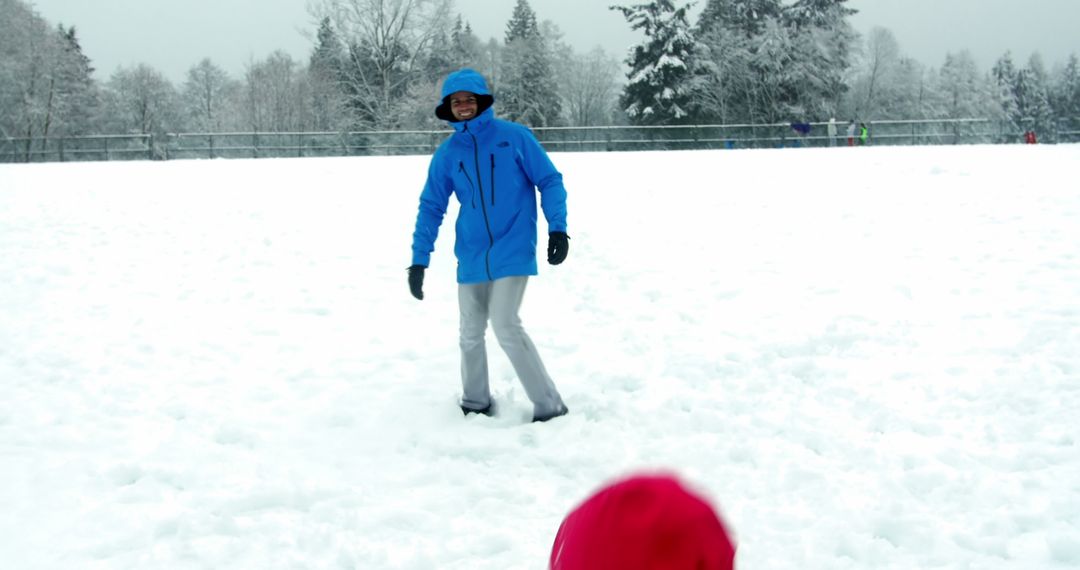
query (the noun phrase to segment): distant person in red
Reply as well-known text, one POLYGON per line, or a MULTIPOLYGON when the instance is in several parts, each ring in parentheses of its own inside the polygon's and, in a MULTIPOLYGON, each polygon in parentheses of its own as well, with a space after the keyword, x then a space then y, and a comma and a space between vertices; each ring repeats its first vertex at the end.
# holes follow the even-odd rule
POLYGON ((1037 144, 1037 140, 1035 132, 1033 130, 1025 131, 1024 137, 1027 144, 1037 144))
POLYGON ((569 513, 562 523, 555 538, 549 563, 551 570, 732 570, 734 566, 735 546, 722 520, 709 503, 685 487, 675 477, 667 475, 646 475, 622 479, 601 489, 569 513))

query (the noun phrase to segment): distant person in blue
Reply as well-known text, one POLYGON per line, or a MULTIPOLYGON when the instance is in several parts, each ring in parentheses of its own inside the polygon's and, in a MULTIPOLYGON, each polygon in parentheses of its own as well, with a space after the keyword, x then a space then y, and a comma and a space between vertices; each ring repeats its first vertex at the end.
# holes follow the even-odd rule
POLYGON ((808 136, 810 132, 812 127, 809 123, 803 122, 791 122, 791 127, 798 135, 803 137, 808 136))
POLYGON ((459 404, 463 414, 495 415, 495 406, 490 392, 485 333, 488 321, 533 405, 533 422, 546 421, 569 412, 518 316, 529 276, 537 275, 537 189, 548 230, 547 261, 553 266, 565 261, 568 249, 566 193, 561 176, 529 128, 494 117, 493 98, 482 75, 471 69, 462 69, 447 76, 434 114, 449 123, 455 132, 434 152, 420 201, 414 232, 408 282, 412 296, 422 301, 424 276, 451 195, 455 196, 460 205, 455 227, 460 328, 461 371, 463 394, 459 404))
POLYGON ((793 142, 793 146, 799 147, 804 145, 804 141, 811 131, 811 124, 804 122, 794 122, 790 125, 799 138, 793 142))

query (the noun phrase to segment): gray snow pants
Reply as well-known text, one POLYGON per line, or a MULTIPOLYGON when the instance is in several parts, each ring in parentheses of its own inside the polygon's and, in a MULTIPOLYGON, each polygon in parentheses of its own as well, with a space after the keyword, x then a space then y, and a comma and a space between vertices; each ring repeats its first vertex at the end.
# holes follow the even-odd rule
POLYGON ((525 331, 518 315, 528 280, 527 276, 514 276, 477 284, 459 284, 461 369, 463 389, 462 406, 471 409, 484 409, 491 400, 485 338, 486 327, 489 320, 500 345, 508 357, 528 397, 534 405, 534 414, 545 414, 559 409, 563 404, 561 397, 545 368, 533 343, 525 331))

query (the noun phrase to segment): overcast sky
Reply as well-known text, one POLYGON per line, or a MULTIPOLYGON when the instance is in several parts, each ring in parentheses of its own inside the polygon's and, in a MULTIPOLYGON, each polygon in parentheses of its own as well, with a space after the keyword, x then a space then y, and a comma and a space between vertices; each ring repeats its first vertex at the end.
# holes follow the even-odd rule
MULTIPOLYGON (((31 0, 41 14, 53 24, 75 25, 86 55, 91 58, 100 79, 106 79, 117 67, 146 62, 174 81, 182 81, 190 67, 206 56, 238 78, 247 63, 280 49, 305 62, 310 53, 315 25, 302 0, 31 0)), ((860 11, 851 21, 863 35, 877 25, 891 29, 905 54, 931 66, 939 66, 947 52, 968 48, 985 71, 1007 50, 1011 50, 1016 61, 1025 63, 1032 52, 1040 52, 1048 66, 1064 62, 1070 53, 1080 53, 1080 34, 1076 31, 1080 16, 1080 0, 850 0, 848 5, 860 11)), ((644 0, 529 0, 539 19, 554 21, 565 34, 565 40, 581 52, 599 45, 622 60, 628 47, 638 42, 642 37, 629 29, 621 14, 607 9, 610 4, 634 5, 644 0)), ((494 37, 501 39, 515 0, 455 0, 457 8, 482 39, 494 37)))

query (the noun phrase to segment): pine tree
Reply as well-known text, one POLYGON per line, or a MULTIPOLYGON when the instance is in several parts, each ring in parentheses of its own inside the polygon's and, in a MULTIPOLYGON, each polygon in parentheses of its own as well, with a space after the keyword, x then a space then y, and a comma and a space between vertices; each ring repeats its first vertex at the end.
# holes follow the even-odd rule
POLYGON ((696 40, 691 61, 691 72, 687 82, 690 93, 690 107, 693 121, 700 124, 726 124, 746 121, 749 113, 750 67, 749 63, 753 50, 751 41, 742 34, 736 32, 724 23, 722 6, 731 0, 710 0, 698 21, 694 35, 696 40))
POLYGON ((1054 90, 1055 94, 1053 100, 1055 112, 1059 118, 1061 127, 1070 131, 1080 130, 1080 58, 1074 53, 1070 57, 1067 63, 1058 76, 1054 90))
POLYGON ((440 29, 434 33, 424 51, 423 74, 423 79, 425 83, 435 84, 450 72, 461 67, 457 62, 452 35, 447 34, 445 30, 440 29))
POLYGON ((750 122, 761 123, 775 123, 789 121, 794 118, 803 118, 804 110, 795 104, 797 100, 796 83, 803 74, 792 71, 796 63, 794 46, 788 30, 775 17, 765 20, 761 33, 755 40, 758 44, 750 55, 749 64, 751 79, 749 116, 750 122))
POLYGON ((812 27, 826 29, 832 29, 845 22, 847 17, 856 14, 857 10, 849 8, 844 5, 848 0, 796 0, 796 2, 784 10, 786 18, 797 28, 812 27))
POLYGON ((539 29, 537 24, 535 12, 531 8, 526 0, 517 0, 511 18, 508 23, 505 35, 505 43, 509 44, 518 39, 530 38, 539 36, 539 29))
POLYGON ((802 48, 797 58, 804 61, 805 74, 799 80, 800 104, 810 115, 824 119, 826 115, 835 116, 843 98, 849 89, 847 81, 848 73, 854 62, 854 51, 858 36, 847 19, 858 11, 845 7, 846 0, 798 0, 795 4, 785 10, 785 18, 795 37, 795 43, 802 48))
POLYGON ((635 46, 626 62, 631 68, 627 76, 629 81, 621 98, 621 104, 631 123, 641 125, 657 125, 687 123, 690 117, 690 63, 694 43, 687 17, 688 6, 676 8, 672 0, 655 0, 648 3, 626 7, 613 5, 614 10, 621 12, 634 30, 640 30, 647 36, 643 43, 635 46))
POLYGON ((308 72, 311 91, 313 128, 319 131, 329 131, 344 128, 345 94, 343 87, 345 58, 342 44, 333 28, 330 18, 324 17, 320 23, 316 39, 316 44, 309 61, 308 72))
POLYGON ((739 0, 707 0, 705 5, 698 17, 698 21, 694 28, 694 33, 695 37, 700 37, 706 33, 733 28, 732 18, 735 12, 734 4, 739 0))
POLYGON ((1051 96, 1050 80, 1041 56, 1037 52, 1030 57, 1028 67, 1024 70, 1027 82, 1027 97, 1025 115, 1031 128, 1037 132, 1043 140, 1055 142, 1056 126, 1056 119, 1050 102, 1051 96))
POLYGON ((479 39, 472 30, 471 25, 459 15, 456 20, 455 25, 451 33, 452 59, 454 68, 471 68, 479 70, 483 69, 483 49, 479 39))
POLYGON ((324 76, 328 79, 336 79, 340 74, 343 66, 344 52, 341 42, 333 28, 330 18, 325 16, 321 21, 317 32, 316 45, 310 58, 309 67, 313 73, 324 76))
POLYGON ((776 19, 781 17, 783 7, 780 0, 733 0, 733 12, 730 18, 730 23, 733 28, 741 31, 749 37, 757 36, 764 32, 766 23, 769 19, 776 19))
POLYGON ((801 0, 789 7, 772 0, 708 0, 694 29, 696 44, 692 66, 693 109, 696 121, 727 122, 779 121, 825 119, 836 114, 848 89, 847 75, 852 63, 856 34, 846 19, 855 11, 844 7, 845 0, 801 0))
POLYGON ((506 47, 502 55, 501 79, 496 96, 500 104, 500 113, 508 119, 534 127, 552 126, 558 124, 561 116, 561 104, 552 63, 551 48, 541 34, 534 13, 526 0, 518 0, 511 19, 507 24, 506 47))
POLYGON ((89 58, 83 53, 74 25, 66 30, 60 25, 59 30, 63 54, 57 74, 58 88, 58 95, 60 103, 59 116, 63 124, 62 133, 70 135, 85 135, 95 130, 95 123, 101 111, 100 90, 92 75, 94 69, 89 58))
POLYGON ((996 83, 995 96, 999 104, 1005 119, 1009 123, 1012 130, 1016 130, 1021 127, 1023 115, 1021 108, 1020 95, 1019 74, 1012 60, 1011 52, 1006 52, 998 61, 992 69, 992 75, 996 83))

